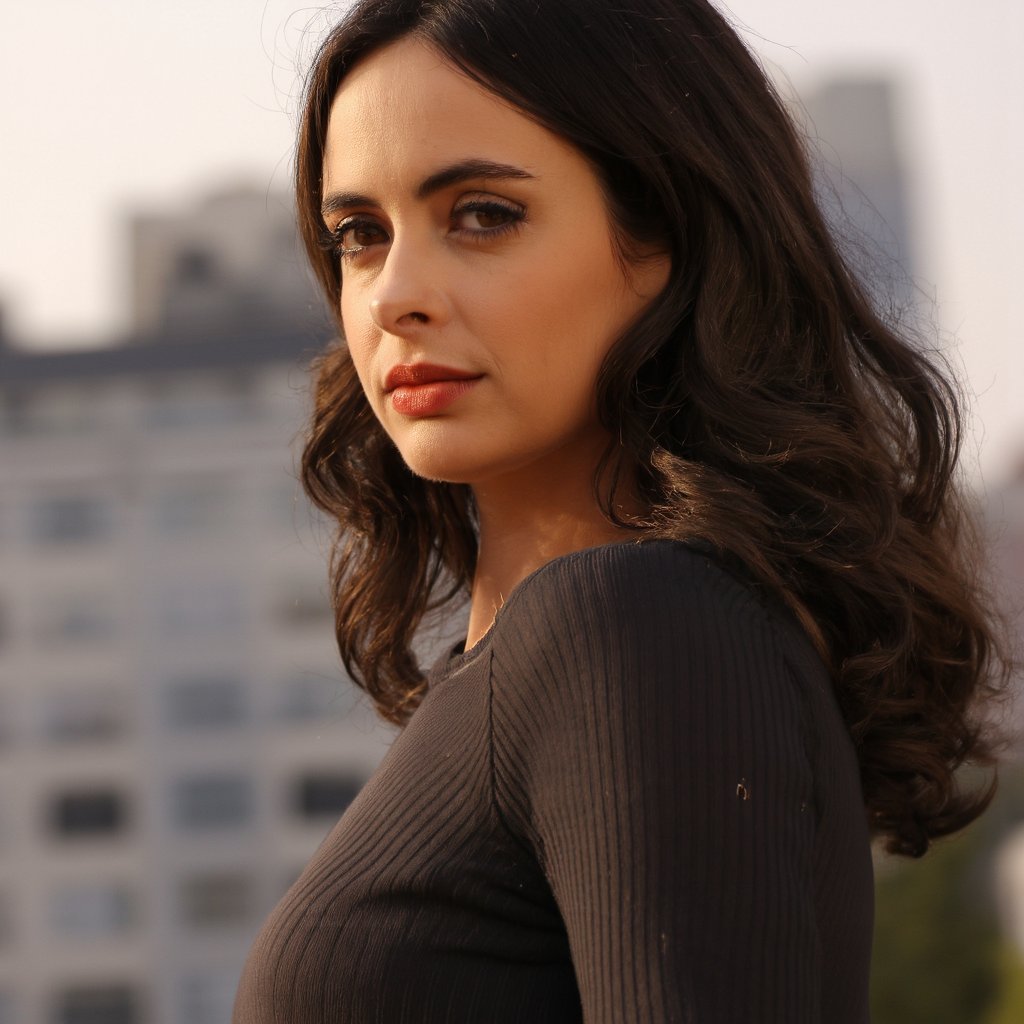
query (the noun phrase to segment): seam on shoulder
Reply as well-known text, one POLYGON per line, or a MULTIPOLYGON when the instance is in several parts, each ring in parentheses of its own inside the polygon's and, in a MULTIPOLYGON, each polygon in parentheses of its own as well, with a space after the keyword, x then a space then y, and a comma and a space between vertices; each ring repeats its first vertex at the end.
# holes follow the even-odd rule
POLYGON ((498 800, 495 761, 495 735, 493 711, 494 695, 494 673, 493 669, 494 657, 493 648, 488 653, 487 685, 488 689, 487 703, 488 715, 488 754, 490 785, 490 801, 495 814, 503 829, 513 844, 523 851, 526 856, 539 862, 543 869, 544 863, 543 851, 533 850, 526 841, 515 832, 502 809, 498 800))

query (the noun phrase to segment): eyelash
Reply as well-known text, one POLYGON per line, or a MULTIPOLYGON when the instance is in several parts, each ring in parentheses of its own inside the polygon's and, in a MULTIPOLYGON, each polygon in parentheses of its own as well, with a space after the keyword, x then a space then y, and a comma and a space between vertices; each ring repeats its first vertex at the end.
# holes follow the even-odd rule
MULTIPOLYGON (((455 229, 456 233, 476 243, 488 241, 517 230, 525 218, 525 210, 517 205, 495 200, 479 200, 468 202, 452 211, 453 221, 467 213, 474 213, 504 216, 508 218, 504 223, 492 227, 473 230, 467 229, 455 229)), ((345 219, 332 230, 323 229, 320 243, 322 248, 343 260, 353 260, 371 246, 345 246, 342 239, 349 231, 366 228, 384 231, 377 221, 364 217, 354 216, 345 219)))

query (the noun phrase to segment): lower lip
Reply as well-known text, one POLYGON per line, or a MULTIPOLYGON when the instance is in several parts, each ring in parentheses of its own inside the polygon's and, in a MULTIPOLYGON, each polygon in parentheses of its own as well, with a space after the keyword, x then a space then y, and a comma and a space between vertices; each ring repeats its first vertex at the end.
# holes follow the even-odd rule
POLYGON ((409 416, 430 416, 441 412, 463 394, 477 384, 480 378, 445 380, 417 385, 403 385, 390 392, 391 405, 398 413, 409 416))

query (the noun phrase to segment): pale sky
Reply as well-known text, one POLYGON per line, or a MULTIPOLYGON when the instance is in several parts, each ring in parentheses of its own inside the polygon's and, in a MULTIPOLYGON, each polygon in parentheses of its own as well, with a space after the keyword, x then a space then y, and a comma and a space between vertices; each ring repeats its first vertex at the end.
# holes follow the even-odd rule
MULTIPOLYGON (((265 187, 287 187, 300 73, 338 4, 281 0, 4 0, 0 53, 0 217, 0 301, 9 333, 34 346, 106 343, 124 324, 122 289, 126 279, 124 215, 139 208, 171 209, 188 204, 212 186, 244 180, 265 187)), ((800 91, 837 72, 883 73, 895 80, 910 179, 917 280, 936 300, 937 325, 973 396, 973 431, 966 450, 967 470, 994 487, 1024 455, 1024 350, 1010 302, 1024 278, 1024 206, 1020 182, 1024 181, 1024 63, 1018 59, 1024 36, 1024 5, 1011 0, 861 0, 856 4, 824 4, 819 0, 734 0, 726 5, 756 51, 800 91)))

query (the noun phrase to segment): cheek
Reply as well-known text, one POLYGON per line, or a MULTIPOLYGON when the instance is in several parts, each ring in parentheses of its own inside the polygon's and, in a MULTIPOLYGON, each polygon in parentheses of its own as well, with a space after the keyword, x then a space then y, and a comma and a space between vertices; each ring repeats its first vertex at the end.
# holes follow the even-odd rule
POLYGON ((351 347, 351 340, 358 336, 360 328, 359 318, 356 316, 355 297, 351 288, 343 288, 339 306, 344 337, 351 347))
POLYGON ((340 306, 341 318, 344 338, 352 361, 365 391, 370 360, 372 355, 368 318, 360 314, 358 297, 353 289, 343 290, 340 306))
POLYGON ((509 357, 530 365, 537 384, 544 391, 594 377, 603 358, 629 316, 623 316, 627 292, 622 276, 610 253, 604 258, 596 252, 573 261, 560 252, 556 258, 535 261, 504 280, 503 322, 516 340, 509 357))

